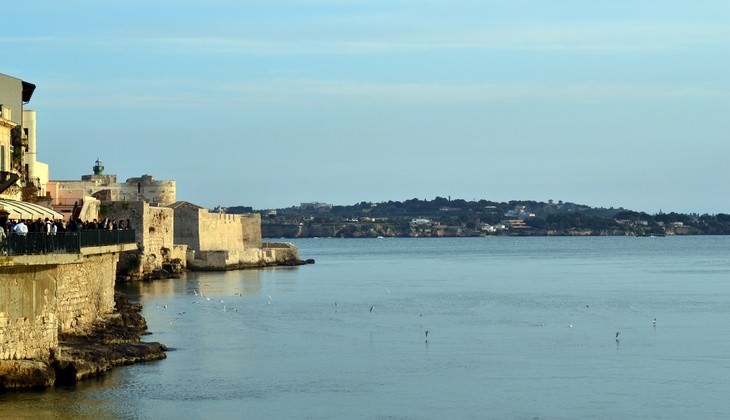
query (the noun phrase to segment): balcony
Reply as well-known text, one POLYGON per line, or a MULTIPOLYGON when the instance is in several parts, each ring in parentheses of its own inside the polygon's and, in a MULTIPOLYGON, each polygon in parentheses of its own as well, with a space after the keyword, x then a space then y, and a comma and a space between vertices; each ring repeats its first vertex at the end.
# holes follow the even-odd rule
POLYGON ((13 234, 8 235, 5 239, 0 242, 0 254, 10 256, 52 254, 79 254, 85 248, 130 244, 136 243, 134 230, 84 230, 77 232, 64 232, 53 235, 42 233, 29 233, 24 236, 13 234))

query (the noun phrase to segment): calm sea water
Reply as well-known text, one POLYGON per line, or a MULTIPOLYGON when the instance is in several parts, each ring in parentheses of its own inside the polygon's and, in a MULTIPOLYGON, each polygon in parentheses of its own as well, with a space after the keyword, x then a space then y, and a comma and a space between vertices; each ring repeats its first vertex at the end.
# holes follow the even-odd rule
POLYGON ((316 258, 317 264, 299 267, 214 273, 188 273, 185 278, 128 286, 127 293, 144 304, 152 339, 174 348, 166 360, 120 368, 104 378, 46 392, 0 395, 0 416, 18 418, 91 418, 412 419, 717 419, 730 417, 730 237, 609 238, 342 239, 296 240, 303 258, 316 258))

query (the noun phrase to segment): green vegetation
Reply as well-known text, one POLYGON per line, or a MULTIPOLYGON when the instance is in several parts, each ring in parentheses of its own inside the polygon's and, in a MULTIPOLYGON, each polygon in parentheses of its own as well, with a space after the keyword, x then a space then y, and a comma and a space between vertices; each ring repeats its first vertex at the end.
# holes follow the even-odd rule
MULTIPOLYGON (((262 229, 265 237, 375 237, 379 236, 422 237, 506 235, 528 236, 587 235, 655 236, 672 235, 730 234, 730 214, 709 215, 669 213, 650 214, 619 208, 598 208, 566 202, 511 201, 507 202, 452 200, 437 196, 434 200, 409 199, 402 202, 392 201, 377 203, 363 202, 348 206, 310 205, 262 211, 262 229)), ((251 212, 251 207, 231 207, 226 210, 231 213, 251 212)))

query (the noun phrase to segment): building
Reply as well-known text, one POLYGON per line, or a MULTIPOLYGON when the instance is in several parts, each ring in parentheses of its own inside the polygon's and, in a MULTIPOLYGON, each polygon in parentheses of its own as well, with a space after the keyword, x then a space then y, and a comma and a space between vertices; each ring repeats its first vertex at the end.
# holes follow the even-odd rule
POLYGON ((23 165, 24 181, 27 186, 33 186, 35 190, 35 195, 41 197, 46 197, 46 186, 49 180, 49 169, 48 164, 37 161, 38 154, 37 143, 37 136, 36 111, 32 110, 23 110, 22 136, 23 144, 25 148, 23 155, 23 165))
POLYGON ((0 198, 18 200, 22 199, 22 189, 24 184, 17 182, 23 178, 23 148, 27 147, 26 139, 21 135, 23 124, 23 105, 29 102, 35 89, 35 85, 4 74, 0 74, 0 198))
POLYGON ((187 246, 187 266, 192 269, 205 270, 218 270, 300 263, 298 249, 290 243, 263 243, 262 238, 260 213, 244 214, 211 213, 206 209, 188 202, 181 201, 168 206, 174 210, 174 239, 176 244, 187 246))
POLYGON ((23 111, 23 106, 29 102, 35 90, 35 85, 4 74, 0 74, 0 226, 9 220, 46 218, 55 219, 61 216, 57 213, 43 205, 44 201, 38 196, 43 190, 38 186, 47 178, 48 166, 36 161, 37 150, 35 142, 36 138, 35 127, 35 111, 23 111))
POLYGON ((125 202, 144 201, 153 205, 165 206, 174 203, 176 199, 176 181, 159 181, 149 175, 127 179, 124 183, 118 183, 116 175, 104 173, 104 167, 101 160, 97 159, 92 169, 93 174, 82 176, 80 180, 56 180, 48 181, 45 192, 52 197, 51 204, 69 220, 73 218, 82 218, 83 220, 99 218, 98 213, 100 202, 108 202, 121 201, 125 202))

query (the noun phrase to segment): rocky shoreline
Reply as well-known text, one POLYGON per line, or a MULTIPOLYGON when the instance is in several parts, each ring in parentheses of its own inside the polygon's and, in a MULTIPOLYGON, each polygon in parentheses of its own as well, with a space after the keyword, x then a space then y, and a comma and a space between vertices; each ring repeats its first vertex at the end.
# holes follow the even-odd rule
POLYGON ((70 384, 89 378, 100 376, 117 366, 162 359, 166 358, 166 346, 157 342, 142 342, 141 337, 147 334, 147 322, 141 314, 142 306, 131 302, 121 293, 115 292, 116 311, 104 317, 95 323, 92 332, 86 335, 63 334, 59 338, 59 344, 48 360, 0 360, 0 390, 20 390, 49 388, 55 385, 70 384))

